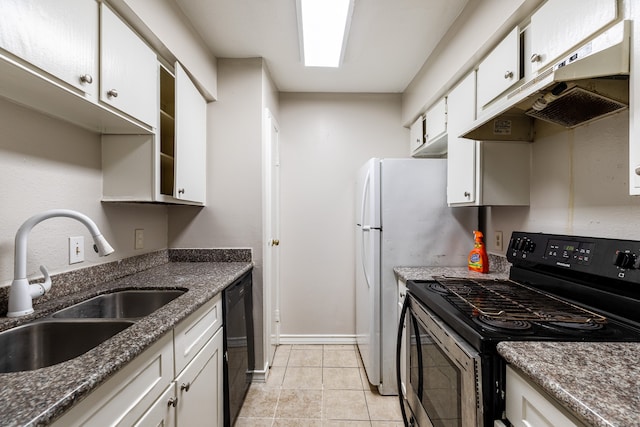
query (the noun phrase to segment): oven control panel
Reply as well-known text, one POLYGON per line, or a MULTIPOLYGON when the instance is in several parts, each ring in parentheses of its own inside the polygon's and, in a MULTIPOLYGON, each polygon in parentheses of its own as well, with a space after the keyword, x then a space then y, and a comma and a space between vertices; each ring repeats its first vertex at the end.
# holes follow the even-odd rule
POLYGON ((556 235, 540 233, 513 232, 507 251, 507 258, 512 264, 529 265, 546 265, 563 269, 569 269, 611 278, 640 283, 640 241, 625 240, 563 235, 556 235))

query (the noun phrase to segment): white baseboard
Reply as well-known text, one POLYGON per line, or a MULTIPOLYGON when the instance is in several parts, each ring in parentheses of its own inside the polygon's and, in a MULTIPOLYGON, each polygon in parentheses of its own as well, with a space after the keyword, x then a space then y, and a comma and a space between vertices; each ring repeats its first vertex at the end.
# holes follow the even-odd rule
MULTIPOLYGON (((337 345, 356 344, 356 335, 292 335, 280 335, 280 344, 290 345, 293 344, 303 345, 304 344, 309 345, 332 344, 337 345)), ((268 360, 262 370, 255 369, 253 372, 252 382, 257 383, 262 383, 266 382, 269 374, 268 360)))
POLYGON ((269 369, 268 362, 266 362, 264 368, 261 370, 255 370, 253 371, 252 382, 259 383, 265 383, 267 380, 269 373, 269 369))
POLYGON ((280 334, 280 344, 356 344, 356 335, 308 335, 286 334, 280 334))

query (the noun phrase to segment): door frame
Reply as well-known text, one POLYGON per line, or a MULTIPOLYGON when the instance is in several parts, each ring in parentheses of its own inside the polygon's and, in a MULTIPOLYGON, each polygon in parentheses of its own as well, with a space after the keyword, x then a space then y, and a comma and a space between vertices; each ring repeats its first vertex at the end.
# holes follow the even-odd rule
POLYGON ((263 150, 262 154, 263 160, 263 230, 264 270, 263 280, 264 298, 264 313, 263 340, 265 360, 267 364, 266 371, 272 364, 276 346, 280 343, 280 323, 279 312, 280 308, 279 257, 279 245, 273 245, 274 239, 279 240, 279 230, 273 230, 274 228, 279 229, 280 212, 279 201, 280 190, 279 177, 280 160, 279 155, 279 137, 280 127, 276 119, 267 107, 264 112, 263 150), (274 141, 272 130, 275 130, 276 138, 274 141), (274 161, 273 157, 274 149, 277 157, 274 161), (278 177, 273 179, 274 174, 278 177), (276 202, 274 207, 274 196, 276 202))

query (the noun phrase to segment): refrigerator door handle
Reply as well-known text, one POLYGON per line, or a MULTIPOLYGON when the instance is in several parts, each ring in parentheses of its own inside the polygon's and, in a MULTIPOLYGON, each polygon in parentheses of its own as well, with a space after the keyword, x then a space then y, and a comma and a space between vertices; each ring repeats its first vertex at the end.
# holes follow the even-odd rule
POLYGON ((361 243, 361 262, 365 280, 368 288, 370 289, 371 285, 366 266, 366 257, 365 244, 364 233, 370 231, 372 227, 364 224, 365 220, 365 211, 367 198, 369 191, 371 175, 371 171, 368 169, 364 183, 362 191, 361 204, 361 215, 360 222, 362 225, 361 230, 362 234, 361 243))

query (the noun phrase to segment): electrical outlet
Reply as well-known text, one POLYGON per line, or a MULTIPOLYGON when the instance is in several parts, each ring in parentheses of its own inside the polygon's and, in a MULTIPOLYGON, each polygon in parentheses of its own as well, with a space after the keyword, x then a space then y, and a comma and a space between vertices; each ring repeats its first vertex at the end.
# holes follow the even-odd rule
POLYGON ((79 263, 84 261, 84 236, 79 236, 77 237, 69 237, 69 264, 79 263))
POLYGON ((496 231, 494 236, 495 238, 494 239, 496 250, 501 251, 503 250, 503 235, 502 231, 496 231))
POLYGON ((144 247, 144 230, 142 229, 135 229, 135 236, 134 249, 143 249, 144 247))

